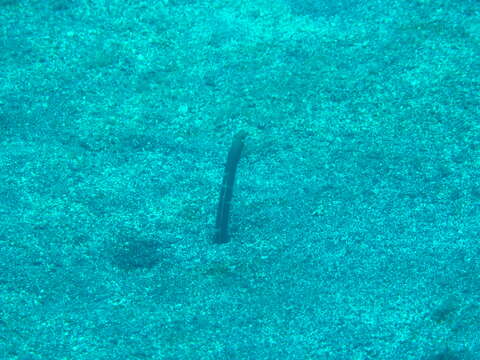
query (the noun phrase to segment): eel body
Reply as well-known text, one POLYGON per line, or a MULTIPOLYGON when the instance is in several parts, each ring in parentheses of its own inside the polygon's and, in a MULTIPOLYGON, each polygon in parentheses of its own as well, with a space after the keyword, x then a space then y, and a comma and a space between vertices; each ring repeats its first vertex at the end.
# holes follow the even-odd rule
POLYGON ((228 227, 230 206, 233 194, 233 190, 237 166, 240 159, 244 144, 244 140, 247 134, 243 131, 239 131, 234 137, 230 149, 228 153, 220 195, 217 212, 215 228, 214 243, 227 243, 229 240, 228 227))

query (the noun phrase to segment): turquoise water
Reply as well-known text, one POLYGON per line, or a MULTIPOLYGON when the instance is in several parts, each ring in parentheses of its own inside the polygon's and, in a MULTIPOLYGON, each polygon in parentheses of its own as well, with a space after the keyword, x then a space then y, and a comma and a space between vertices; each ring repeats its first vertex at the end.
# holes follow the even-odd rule
POLYGON ((137 1, 119 0, 0 0, 0 221, 0 360, 79 359, 173 359, 468 360, 479 358, 480 282, 479 241, 480 197, 480 4, 476 1, 397 0, 392 2, 340 0, 220 1, 186 0, 137 1), (246 133, 233 182, 226 180, 233 163, 226 159, 238 132, 246 133), (222 205, 222 184, 231 183, 226 224, 217 217, 222 205), (214 242, 219 220, 228 230, 228 241, 214 242))

